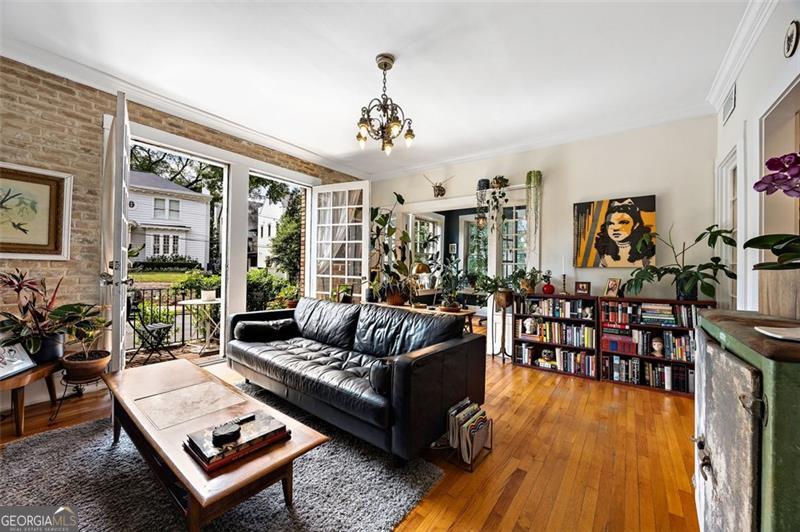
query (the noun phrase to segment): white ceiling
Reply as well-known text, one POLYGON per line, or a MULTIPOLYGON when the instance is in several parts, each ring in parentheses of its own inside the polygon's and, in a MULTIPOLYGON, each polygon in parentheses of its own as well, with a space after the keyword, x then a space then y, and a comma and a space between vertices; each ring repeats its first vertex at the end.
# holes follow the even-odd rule
POLYGON ((2 2, 1 49, 37 48, 37 57, 54 53, 148 90, 313 152, 322 162, 364 177, 381 178, 456 160, 470 159, 713 112, 705 97, 745 7, 744 2, 685 2, 486 4, 357 4, 183 3, 24 3, 2 2), (398 62, 389 74, 388 92, 413 120, 417 139, 410 151, 400 142, 389 158, 372 142, 361 152, 354 139, 361 107, 380 92, 380 77, 373 57, 384 50, 395 54, 398 62))

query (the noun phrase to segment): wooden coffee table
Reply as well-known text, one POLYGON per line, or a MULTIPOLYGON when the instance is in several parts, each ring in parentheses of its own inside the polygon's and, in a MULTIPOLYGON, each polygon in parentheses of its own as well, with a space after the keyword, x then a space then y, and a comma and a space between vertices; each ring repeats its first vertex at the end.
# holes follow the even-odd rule
POLYGON ((187 360, 175 360, 104 375, 104 380, 113 396, 114 442, 118 440, 122 427, 186 516, 188 530, 199 531, 201 526, 276 482, 281 481, 285 503, 292 505, 292 481, 293 461, 329 439, 325 436, 251 397, 187 360), (244 457, 211 473, 206 473, 182 446, 187 434, 223 422, 260 408, 282 422, 293 432, 290 439, 244 457))

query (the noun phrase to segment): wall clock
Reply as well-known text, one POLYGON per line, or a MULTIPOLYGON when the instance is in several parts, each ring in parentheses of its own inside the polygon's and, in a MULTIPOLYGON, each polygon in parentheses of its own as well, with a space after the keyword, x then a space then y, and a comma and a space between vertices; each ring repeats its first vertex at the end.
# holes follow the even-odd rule
POLYGON ((784 56, 788 58, 792 57, 796 52, 798 45, 798 38, 800 35, 800 21, 794 20, 788 26, 784 41, 784 56))

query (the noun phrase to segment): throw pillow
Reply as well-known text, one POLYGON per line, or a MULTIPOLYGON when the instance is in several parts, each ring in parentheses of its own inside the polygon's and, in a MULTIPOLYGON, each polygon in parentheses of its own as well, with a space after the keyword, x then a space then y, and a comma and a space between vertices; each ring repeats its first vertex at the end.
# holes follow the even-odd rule
POLYGON ((265 342, 277 340, 285 340, 299 335, 299 330, 295 321, 291 318, 263 321, 241 321, 235 326, 233 336, 238 340, 249 342, 265 342))

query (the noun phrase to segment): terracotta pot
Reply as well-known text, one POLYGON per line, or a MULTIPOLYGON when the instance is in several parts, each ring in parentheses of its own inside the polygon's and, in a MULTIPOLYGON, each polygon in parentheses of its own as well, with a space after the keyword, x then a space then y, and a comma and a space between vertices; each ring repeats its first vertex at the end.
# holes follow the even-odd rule
POLYGON ((99 378, 105 371, 111 359, 111 352, 102 350, 93 350, 88 352, 89 360, 82 360, 85 356, 83 352, 70 353, 63 357, 62 363, 66 373, 66 380, 72 382, 91 381, 99 378))
POLYGON ((544 284, 542 289, 543 293, 547 295, 551 295, 555 293, 555 286, 548 282, 549 283, 544 284))
POLYGON ((286 303, 286 307, 290 309, 296 308, 298 304, 299 301, 297 300, 288 300, 286 303))
POLYGON ((508 307, 512 304, 513 298, 513 292, 507 289, 498 290, 495 294, 495 299, 496 305, 500 308, 504 309, 508 307))
POLYGON ((386 297, 386 301, 389 305, 396 306, 403 306, 406 301, 405 295, 400 292, 387 292, 386 297))

